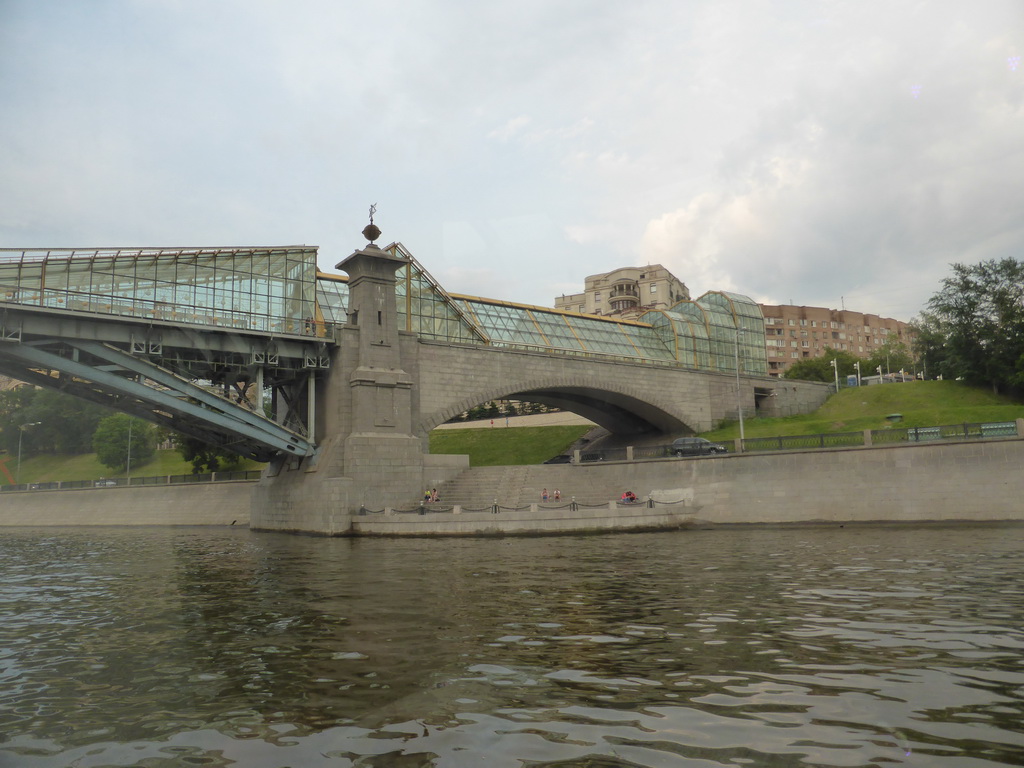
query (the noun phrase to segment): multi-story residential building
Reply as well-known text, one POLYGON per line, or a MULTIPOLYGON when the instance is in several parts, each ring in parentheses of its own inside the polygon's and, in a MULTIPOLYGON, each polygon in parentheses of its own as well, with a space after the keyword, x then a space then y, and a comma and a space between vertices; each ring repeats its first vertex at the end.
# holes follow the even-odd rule
MULTIPOLYGON (((824 355, 827 349, 841 350, 866 359, 891 338, 910 346, 909 324, 898 320, 853 311, 801 306, 760 304, 764 322, 768 375, 779 377, 795 362, 824 355)), ((583 293, 560 296, 554 300, 557 309, 597 315, 615 315, 636 319, 650 310, 670 310, 682 301, 690 301, 690 294, 686 285, 660 264, 644 267, 627 267, 587 277, 583 293)))
POLYGON ((780 376, 796 361, 823 356, 827 349, 845 351, 857 357, 867 358, 889 340, 894 340, 910 346, 910 332, 907 322, 853 311, 790 305, 762 305, 761 310, 765 320, 766 348, 769 376, 780 376))
POLYGON ((609 272, 585 277, 584 293, 561 296, 555 299, 555 308, 595 315, 612 315, 634 318, 652 309, 668 309, 680 301, 691 299, 688 287, 660 264, 643 267, 624 267, 609 272))

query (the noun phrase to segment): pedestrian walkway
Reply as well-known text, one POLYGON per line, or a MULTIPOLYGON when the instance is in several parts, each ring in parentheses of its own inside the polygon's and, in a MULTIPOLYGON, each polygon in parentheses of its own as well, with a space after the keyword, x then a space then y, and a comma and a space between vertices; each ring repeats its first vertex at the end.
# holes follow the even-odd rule
POLYGON ((598 426, 593 422, 576 414, 566 411, 520 416, 497 417, 492 420, 487 419, 465 422, 448 423, 440 425, 435 429, 469 429, 547 426, 578 425, 585 425, 598 426))

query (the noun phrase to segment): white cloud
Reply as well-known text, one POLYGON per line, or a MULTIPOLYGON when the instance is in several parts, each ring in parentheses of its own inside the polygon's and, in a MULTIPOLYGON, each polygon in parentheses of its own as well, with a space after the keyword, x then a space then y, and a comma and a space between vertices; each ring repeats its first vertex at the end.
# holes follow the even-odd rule
POLYGON ((313 243, 328 268, 360 244, 367 205, 376 201, 385 239, 401 239, 452 290, 541 304, 590 274, 631 263, 664 262, 695 290, 728 289, 805 304, 832 304, 854 296, 860 307, 905 318, 935 290, 950 261, 1020 254, 1024 239, 1018 203, 1023 172, 1024 67, 1012 68, 1024 7, 1017 1, 907 3, 740 0, 520 3, 396 0, 358 5, 310 0, 288 5, 258 0, 90 3, 88 9, 47 0, 7 0, 0 11, 0 95, 6 110, 0 129, 0 243, 13 245, 313 243))

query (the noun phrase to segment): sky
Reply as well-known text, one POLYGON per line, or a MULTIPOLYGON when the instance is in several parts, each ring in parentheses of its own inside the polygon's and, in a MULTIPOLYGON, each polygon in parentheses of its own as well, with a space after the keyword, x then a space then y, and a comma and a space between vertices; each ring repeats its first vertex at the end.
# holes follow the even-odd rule
POLYGON ((737 291, 760 302, 843 308, 909 320, 925 308, 953 264, 1024 255, 1024 0, 452 0, 0 0, 0 247, 215 246, 317 245, 326 272, 361 246, 371 203, 383 244, 401 241, 447 291, 551 307, 556 296, 581 291, 586 276, 621 267, 661 263, 686 283, 694 297, 708 290, 737 291))

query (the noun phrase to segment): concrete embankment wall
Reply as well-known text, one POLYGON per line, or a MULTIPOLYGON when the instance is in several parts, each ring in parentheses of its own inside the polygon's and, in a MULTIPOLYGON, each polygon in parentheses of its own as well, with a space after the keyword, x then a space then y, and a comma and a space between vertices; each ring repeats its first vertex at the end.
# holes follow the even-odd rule
MULTIPOLYGON (((658 501, 685 501, 695 512, 695 521, 712 524, 773 524, 825 522, 1024 521, 1024 440, 1011 439, 809 452, 794 452, 575 466, 559 465, 529 467, 525 483, 539 487, 560 487, 564 499, 597 488, 633 489, 641 497, 651 494, 658 501)), ((0 494, 0 525, 223 525, 248 523, 252 482, 0 494)))
POLYGON ((256 481, 229 482, 101 488, 60 491, 35 491, 0 494, 0 525, 9 526, 219 525, 249 525, 251 497, 256 481))
MULTIPOLYGON (((696 519, 712 524, 887 521, 896 522, 962 520, 987 521, 1009 520, 1024 521, 1024 440, 1008 440, 926 444, 826 451, 736 455, 711 458, 660 461, 620 465, 625 487, 657 499, 675 500, 684 497, 700 508, 696 519)), ((581 488, 603 480, 612 467, 575 467, 581 488)), ((563 496, 573 490, 562 483, 563 496)))

